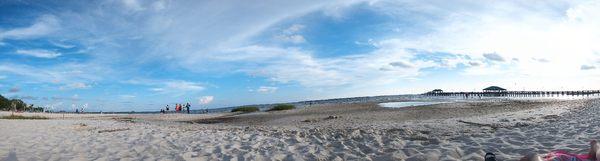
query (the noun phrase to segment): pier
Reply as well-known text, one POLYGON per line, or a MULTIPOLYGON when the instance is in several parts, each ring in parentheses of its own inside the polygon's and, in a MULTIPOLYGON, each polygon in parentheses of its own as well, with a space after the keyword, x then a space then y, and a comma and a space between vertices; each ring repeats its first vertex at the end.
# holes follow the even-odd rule
POLYGON ((483 90, 483 92, 445 92, 440 89, 436 89, 432 91, 422 94, 428 96, 442 96, 459 97, 470 98, 493 97, 512 97, 516 98, 521 97, 563 97, 567 96, 576 97, 583 97, 600 96, 600 90, 589 90, 567 91, 509 91, 505 89, 496 86, 492 86, 483 90))

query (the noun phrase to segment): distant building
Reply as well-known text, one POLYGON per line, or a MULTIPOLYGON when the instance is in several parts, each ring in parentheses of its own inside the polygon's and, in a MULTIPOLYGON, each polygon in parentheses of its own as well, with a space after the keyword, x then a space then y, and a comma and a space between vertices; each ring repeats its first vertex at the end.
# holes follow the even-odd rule
POLYGON ((489 87, 488 87, 484 89, 483 88, 483 92, 497 93, 506 92, 507 92, 507 90, 503 88, 496 86, 491 86, 489 87))

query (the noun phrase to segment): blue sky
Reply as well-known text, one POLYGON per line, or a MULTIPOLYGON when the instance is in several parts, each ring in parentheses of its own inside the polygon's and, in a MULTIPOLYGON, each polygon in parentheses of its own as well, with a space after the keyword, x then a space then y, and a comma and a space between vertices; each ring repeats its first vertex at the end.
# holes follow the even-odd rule
POLYGON ((83 106, 92 111, 135 111, 157 110, 167 104, 190 102, 193 108, 212 108, 237 105, 376 95, 423 93, 434 88, 458 91, 477 91, 489 85, 497 85, 516 90, 563 90, 600 89, 600 19, 600 1, 397 1, 375 0, 325 1, 266 1, 254 2, 229 0, 221 1, 119 0, 93 1, 17 1, 9 0, 0 2, 0 94, 10 98, 21 98, 27 102, 57 110, 68 110, 83 106))

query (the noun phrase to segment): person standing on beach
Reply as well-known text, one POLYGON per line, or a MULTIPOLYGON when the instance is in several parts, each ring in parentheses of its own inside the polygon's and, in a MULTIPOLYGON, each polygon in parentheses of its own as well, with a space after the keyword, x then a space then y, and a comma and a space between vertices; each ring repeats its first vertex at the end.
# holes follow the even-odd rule
POLYGON ((170 111, 169 110, 169 105, 166 105, 166 112, 170 111))
POLYGON ((188 103, 186 103, 186 106, 185 106, 188 114, 190 114, 190 106, 192 106, 188 103))

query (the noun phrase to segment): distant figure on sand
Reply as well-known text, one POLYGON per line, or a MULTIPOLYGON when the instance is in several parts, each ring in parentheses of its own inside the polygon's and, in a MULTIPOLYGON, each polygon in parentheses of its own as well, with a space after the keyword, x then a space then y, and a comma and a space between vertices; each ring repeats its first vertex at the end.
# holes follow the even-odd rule
POLYGON ((166 112, 170 111, 169 110, 169 105, 166 105, 166 112))
POLYGON ((190 112, 190 106, 192 106, 188 103, 186 103, 186 107, 185 105, 188 115, 190 112))
POLYGON ((587 154, 571 154, 564 151, 554 151, 549 153, 545 156, 543 157, 537 154, 530 154, 520 159, 520 161, 596 161, 600 160, 600 143, 599 143, 595 140, 594 140, 590 142, 591 147, 589 153, 587 154))

